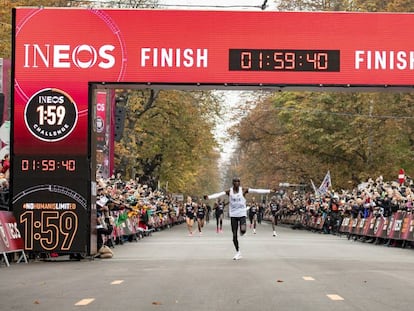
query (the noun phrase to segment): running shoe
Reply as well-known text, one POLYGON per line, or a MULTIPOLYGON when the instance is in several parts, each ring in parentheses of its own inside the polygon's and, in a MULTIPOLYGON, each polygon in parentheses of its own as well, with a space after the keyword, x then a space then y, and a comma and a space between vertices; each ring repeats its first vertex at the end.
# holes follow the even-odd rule
POLYGON ((224 230, 220 229, 220 233, 223 233, 223 231, 224 230))
POLYGON ((238 251, 233 258, 233 260, 238 260, 242 258, 241 252, 239 251, 238 251))
POLYGON ((256 234, 256 229, 253 229, 253 233, 256 234))
POLYGON ((204 234, 201 232, 199 232, 199 236, 202 236, 204 234))
POLYGON ((277 235, 276 231, 273 231, 273 237, 276 237, 277 235))
POLYGON ((187 235, 190 237, 194 236, 193 235, 193 233, 191 232, 187 235))

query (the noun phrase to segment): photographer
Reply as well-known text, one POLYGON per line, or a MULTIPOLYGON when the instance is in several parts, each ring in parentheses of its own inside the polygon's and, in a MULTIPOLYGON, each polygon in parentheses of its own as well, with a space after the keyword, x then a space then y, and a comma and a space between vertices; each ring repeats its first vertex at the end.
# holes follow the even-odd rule
MULTIPOLYGON (((108 207, 104 205, 98 210, 97 217, 97 247, 98 251, 105 243, 104 242, 104 235, 107 239, 111 239, 107 237, 112 234, 113 230, 113 224, 111 223, 111 219, 109 213, 109 209, 108 207)), ((111 246, 113 245, 109 245, 107 246, 111 246)))

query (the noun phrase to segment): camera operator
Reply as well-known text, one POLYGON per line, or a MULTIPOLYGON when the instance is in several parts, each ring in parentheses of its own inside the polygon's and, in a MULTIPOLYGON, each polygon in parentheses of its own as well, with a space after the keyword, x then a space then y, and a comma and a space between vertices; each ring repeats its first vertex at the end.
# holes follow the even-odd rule
POLYGON ((112 234, 113 230, 113 224, 112 224, 108 206, 104 205, 106 204, 105 199, 103 201, 102 198, 101 198, 97 205, 101 206, 97 213, 97 247, 98 251, 104 244, 103 236, 109 236, 112 234))

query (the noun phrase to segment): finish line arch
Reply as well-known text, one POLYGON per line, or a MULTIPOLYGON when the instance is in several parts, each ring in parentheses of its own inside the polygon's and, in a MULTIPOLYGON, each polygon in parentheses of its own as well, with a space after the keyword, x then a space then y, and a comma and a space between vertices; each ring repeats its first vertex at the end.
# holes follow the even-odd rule
POLYGON ((411 91, 414 84, 414 47, 410 40, 414 34, 414 15, 389 13, 301 12, 269 12, 93 9, 71 8, 14 8, 13 13, 13 71, 11 159, 11 183, 12 207, 25 242, 25 250, 35 252, 96 253, 95 229, 96 192, 94 151, 97 120, 96 92, 116 88, 243 89, 260 90, 366 90, 411 91), (27 191, 38 185, 45 185, 45 189, 63 188, 69 190, 63 192, 27 191), (86 209, 78 202, 86 202, 86 209), (69 209, 72 217, 65 217, 69 209))

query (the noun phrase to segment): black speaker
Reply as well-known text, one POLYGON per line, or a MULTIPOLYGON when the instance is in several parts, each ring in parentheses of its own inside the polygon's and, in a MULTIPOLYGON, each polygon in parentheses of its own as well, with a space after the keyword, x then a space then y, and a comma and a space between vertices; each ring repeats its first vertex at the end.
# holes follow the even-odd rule
POLYGON ((115 109, 115 120, 114 125, 115 123, 114 134, 114 138, 116 142, 118 142, 122 140, 125 122, 126 111, 125 107, 119 106, 118 105, 115 109))

